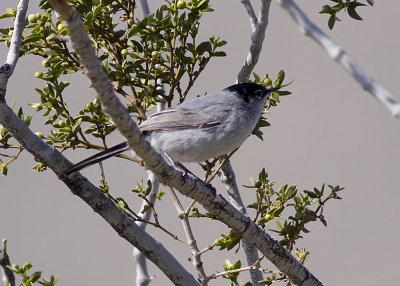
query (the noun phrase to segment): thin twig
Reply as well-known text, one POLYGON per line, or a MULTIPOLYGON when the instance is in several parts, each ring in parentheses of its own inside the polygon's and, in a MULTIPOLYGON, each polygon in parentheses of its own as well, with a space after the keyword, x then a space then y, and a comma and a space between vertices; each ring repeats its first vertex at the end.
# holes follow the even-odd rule
POLYGON ((266 257, 262 256, 258 259, 251 265, 237 269, 220 272, 214 274, 208 277, 207 276, 208 281, 212 279, 216 279, 216 278, 236 273, 252 270, 256 270, 265 273, 277 275, 283 276, 274 280, 275 282, 280 281, 286 281, 287 279, 282 272, 278 271, 275 271, 264 268, 260 268, 259 265, 261 261, 266 257))
POLYGON ((305 35, 310 37, 322 47, 329 55, 333 59, 347 71, 362 88, 371 94, 387 107, 393 116, 400 117, 400 101, 371 78, 367 74, 347 53, 344 49, 336 43, 314 23, 296 3, 292 0, 276 0, 278 4, 280 4, 283 9, 288 12, 291 17, 299 26, 301 32, 305 35))
POLYGON ((199 276, 199 281, 202 283, 206 281, 207 276, 204 270, 202 261, 201 261, 198 247, 187 215, 182 205, 173 188, 169 187, 169 193, 172 200, 176 208, 180 218, 187 238, 187 242, 190 246, 192 254, 193 264, 199 276))
MULTIPOLYGON (((167 229, 161 225, 158 219, 158 215, 152 205, 150 205, 150 201, 145 198, 142 197, 147 204, 149 204, 152 213, 155 220, 154 222, 153 222, 137 214, 130 208, 128 204, 124 201, 124 204, 125 214, 135 221, 137 221, 141 228, 144 229, 143 225, 150 225, 156 228, 158 228, 173 238, 173 239, 185 244, 188 245, 186 241, 180 238, 172 232, 167 229)), ((117 205, 119 201, 120 200, 115 198, 110 194, 108 192, 107 196, 117 205)))
POLYGON ((238 148, 234 150, 226 156, 221 157, 220 160, 220 164, 218 166, 211 175, 211 176, 206 179, 208 180, 204 180, 208 183, 211 182, 221 169, 227 160, 229 160, 232 155, 238 150, 238 148))

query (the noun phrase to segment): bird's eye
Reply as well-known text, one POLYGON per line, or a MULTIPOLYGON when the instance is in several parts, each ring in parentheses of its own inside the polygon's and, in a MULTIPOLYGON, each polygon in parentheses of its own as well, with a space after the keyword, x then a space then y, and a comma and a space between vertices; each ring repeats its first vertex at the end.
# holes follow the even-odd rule
POLYGON ((255 96, 259 99, 261 99, 263 96, 263 91, 260 89, 259 89, 255 91, 255 96))

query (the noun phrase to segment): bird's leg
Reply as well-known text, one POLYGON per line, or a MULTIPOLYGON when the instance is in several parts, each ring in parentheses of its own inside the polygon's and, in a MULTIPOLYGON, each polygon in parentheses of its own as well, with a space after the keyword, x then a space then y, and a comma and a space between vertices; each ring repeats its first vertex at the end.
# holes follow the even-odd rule
POLYGON ((167 152, 163 152, 164 157, 169 161, 170 165, 174 166, 175 168, 179 169, 184 172, 184 176, 187 176, 185 175, 190 174, 196 178, 199 179, 198 177, 185 167, 182 163, 175 161, 171 158, 167 152))

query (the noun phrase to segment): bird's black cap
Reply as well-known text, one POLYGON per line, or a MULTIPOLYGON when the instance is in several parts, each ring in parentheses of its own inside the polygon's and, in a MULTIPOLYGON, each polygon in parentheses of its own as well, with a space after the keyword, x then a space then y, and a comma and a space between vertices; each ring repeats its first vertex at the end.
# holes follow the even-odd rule
POLYGON ((235 92, 240 95, 244 96, 244 98, 248 103, 248 98, 249 96, 253 96, 260 92, 260 90, 265 97, 270 92, 278 90, 280 88, 276 88, 268 89, 261 85, 255 83, 249 82, 245 82, 243 83, 235 84, 223 89, 230 92, 235 92))

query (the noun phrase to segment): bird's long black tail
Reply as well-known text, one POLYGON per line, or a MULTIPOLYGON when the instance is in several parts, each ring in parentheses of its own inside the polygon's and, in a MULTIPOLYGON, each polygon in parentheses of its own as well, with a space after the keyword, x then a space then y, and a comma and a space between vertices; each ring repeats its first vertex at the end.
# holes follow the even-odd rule
POLYGON ((95 164, 102 161, 106 159, 117 155, 129 149, 126 142, 123 142, 96 154, 81 161, 69 168, 64 172, 64 176, 67 176, 75 172, 77 172, 88 166, 95 164))

